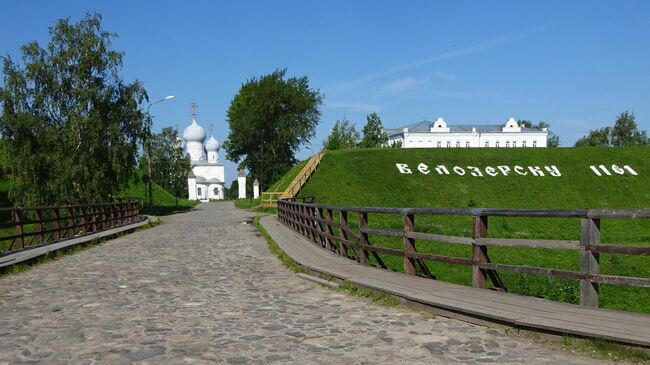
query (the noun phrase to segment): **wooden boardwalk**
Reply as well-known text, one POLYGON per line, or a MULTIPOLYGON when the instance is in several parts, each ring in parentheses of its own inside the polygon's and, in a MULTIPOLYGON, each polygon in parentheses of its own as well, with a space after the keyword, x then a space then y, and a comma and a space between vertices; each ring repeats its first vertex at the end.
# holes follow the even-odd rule
POLYGON ((650 316, 619 311, 589 308, 581 306, 483 289, 463 286, 361 265, 354 261, 337 255, 320 247, 284 225, 274 215, 262 218, 261 223, 272 237, 288 255, 300 264, 316 272, 332 276, 365 287, 395 295, 410 301, 430 306, 443 314, 467 319, 478 322, 486 321, 519 328, 561 335, 566 334, 583 337, 604 339, 622 343, 646 347, 650 347, 650 316))

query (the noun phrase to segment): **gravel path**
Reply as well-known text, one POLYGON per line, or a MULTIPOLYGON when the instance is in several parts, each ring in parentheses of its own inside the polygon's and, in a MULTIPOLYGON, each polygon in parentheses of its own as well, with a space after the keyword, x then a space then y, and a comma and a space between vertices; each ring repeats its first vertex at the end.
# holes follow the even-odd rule
POLYGON ((136 362, 156 364, 211 363, 242 364, 376 364, 495 363, 596 364, 600 361, 575 356, 558 348, 509 337, 500 331, 405 309, 379 306, 358 298, 338 293, 297 277, 278 262, 252 224, 253 213, 236 209, 229 203, 200 205, 191 212, 165 217, 162 225, 109 241, 80 253, 38 266, 18 274, 0 278, 0 363, 92 364, 96 363, 119 364, 136 362))

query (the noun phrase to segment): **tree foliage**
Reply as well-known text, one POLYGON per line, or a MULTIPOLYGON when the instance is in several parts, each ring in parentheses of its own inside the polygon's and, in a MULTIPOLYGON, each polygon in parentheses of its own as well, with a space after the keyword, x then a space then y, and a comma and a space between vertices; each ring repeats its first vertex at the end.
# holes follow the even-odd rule
POLYGON ((123 54, 111 48, 111 39, 116 36, 102 29, 100 14, 86 16, 74 25, 67 19, 59 20, 50 30, 51 40, 45 49, 35 41, 22 46, 22 64, 17 63, 8 56, 3 59, 4 82, 0 90, 0 99, 3 109, 0 118, 0 128, 9 156, 6 162, 15 180, 10 195, 14 204, 42 204, 96 202, 108 200, 126 186, 136 164, 138 142, 143 132, 143 114, 138 108, 147 95, 140 82, 124 83, 120 76, 123 54))
POLYGON ((575 144, 576 147, 590 146, 619 147, 626 146, 649 145, 650 141, 646 131, 639 131, 636 123, 634 114, 626 111, 618 115, 613 127, 606 127, 590 131, 588 135, 581 138, 575 144))
MULTIPOLYGON (((190 160, 184 155, 182 144, 179 138, 178 133, 175 129, 168 127, 157 134, 155 133, 151 135, 152 169, 152 177, 153 181, 177 197, 187 196, 187 176, 190 170, 190 160)), ((143 156, 140 165, 146 167, 146 156, 143 156)))
POLYGON ((544 121, 540 121, 536 124, 535 124, 528 120, 518 120, 518 124, 523 126, 527 128, 531 128, 540 129, 547 128, 548 133, 547 140, 547 147, 559 147, 560 141, 559 136, 550 130, 550 125, 544 121))
POLYGON ((367 116, 367 122, 363 129, 363 138, 360 144, 360 147, 365 148, 377 148, 384 147, 388 141, 388 136, 383 127, 380 117, 376 113, 372 113, 367 116))
POLYGON ((355 148, 360 137, 360 133, 356 130, 355 125, 351 124, 347 119, 343 118, 342 120, 337 120, 330 134, 324 144, 324 148, 330 150, 348 149, 355 148))
POLYGON ((251 174, 250 178, 259 180, 262 189, 279 178, 297 162, 295 154, 302 144, 307 144, 314 135, 320 116, 319 107, 322 103, 323 97, 318 90, 310 89, 307 76, 285 78, 286 68, 261 77, 248 80, 240 89, 231 102, 227 115, 230 131, 228 139, 223 145, 227 153, 227 158, 239 164, 239 168, 246 168, 251 174))

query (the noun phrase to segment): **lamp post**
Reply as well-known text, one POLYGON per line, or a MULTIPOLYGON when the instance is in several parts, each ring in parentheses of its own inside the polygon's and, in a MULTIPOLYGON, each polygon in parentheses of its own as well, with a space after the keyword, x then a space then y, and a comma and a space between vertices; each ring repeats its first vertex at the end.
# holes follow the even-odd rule
POLYGON ((148 177, 149 176, 148 182, 149 188, 149 203, 148 212, 151 216, 153 209, 153 201, 152 178, 152 166, 151 139, 151 130, 153 122, 151 115, 149 111, 152 106, 158 103, 166 101, 174 98, 175 96, 171 95, 164 98, 149 104, 146 111, 147 117, 146 135, 147 149, 148 177))

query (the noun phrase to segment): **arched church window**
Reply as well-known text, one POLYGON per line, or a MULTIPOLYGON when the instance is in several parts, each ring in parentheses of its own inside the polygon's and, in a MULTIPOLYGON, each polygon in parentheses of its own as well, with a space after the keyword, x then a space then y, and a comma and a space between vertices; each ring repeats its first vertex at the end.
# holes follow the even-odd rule
POLYGON ((216 197, 218 194, 218 188, 214 188, 213 193, 216 197))

